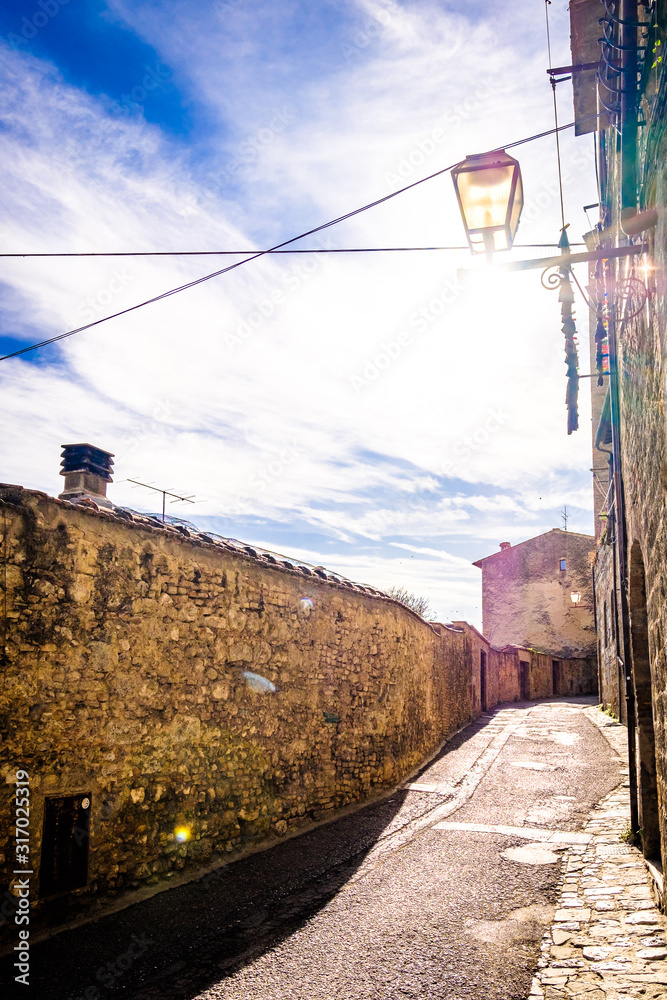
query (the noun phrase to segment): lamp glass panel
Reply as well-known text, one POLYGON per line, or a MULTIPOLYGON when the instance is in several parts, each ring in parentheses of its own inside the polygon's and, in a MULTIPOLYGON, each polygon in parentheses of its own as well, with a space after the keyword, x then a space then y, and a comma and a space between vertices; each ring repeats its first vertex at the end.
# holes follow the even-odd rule
POLYGON ((494 251, 500 251, 507 250, 510 248, 508 243, 507 232, 504 228, 493 232, 494 251))
POLYGON ((462 170, 457 177, 458 188, 467 228, 472 231, 487 228, 505 227, 507 221, 514 169, 512 163, 505 166, 500 165, 473 170, 462 170))
POLYGON ((510 231, 512 242, 517 232, 520 216, 524 202, 522 181, 520 173, 518 171, 517 182, 510 220, 510 231))

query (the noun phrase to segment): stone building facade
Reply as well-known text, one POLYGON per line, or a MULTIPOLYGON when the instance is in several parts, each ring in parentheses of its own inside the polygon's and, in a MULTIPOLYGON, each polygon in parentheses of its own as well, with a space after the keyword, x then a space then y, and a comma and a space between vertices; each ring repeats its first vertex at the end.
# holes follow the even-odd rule
POLYGON ((97 504, 85 493, 69 502, 12 486, 0 486, 0 544, 5 559, 0 588, 3 629, 3 670, 0 679, 0 848, 1 936, 12 918, 16 842, 12 825, 17 771, 30 775, 30 794, 33 925, 66 919, 145 887, 168 885, 322 821, 395 787, 457 730, 499 701, 551 695, 551 660, 524 648, 499 651, 467 624, 431 625, 386 595, 317 568, 233 542, 97 504))
POLYGON ((607 494, 599 507, 598 546, 595 567, 595 599, 598 624, 601 701, 628 725, 631 760, 631 819, 654 875, 657 893, 664 893, 661 871, 667 860, 667 663, 665 647, 667 624, 667 429, 665 425, 665 396, 667 372, 667 178, 664 167, 667 152, 667 65, 662 54, 667 42, 667 6, 662 2, 644 4, 626 1, 606 7, 597 0, 574 0, 578 16, 572 20, 572 50, 575 80, 575 116, 583 131, 596 133, 600 211, 600 222, 586 238, 590 251, 600 251, 591 263, 588 286, 593 310, 591 336, 597 339, 596 364, 608 357, 608 371, 599 370, 604 389, 594 386, 594 469, 602 469, 610 461, 607 494), (599 70, 583 85, 578 66, 601 56, 599 70), (583 30, 584 20, 595 26, 602 17, 603 25, 597 32, 583 30))
POLYGON ((503 542, 499 551, 474 563, 482 573, 483 633, 497 648, 511 644, 534 647, 558 659, 573 658, 587 659, 596 656, 595 623, 593 613, 592 563, 595 551, 595 540, 592 536, 555 529, 513 546, 503 542))

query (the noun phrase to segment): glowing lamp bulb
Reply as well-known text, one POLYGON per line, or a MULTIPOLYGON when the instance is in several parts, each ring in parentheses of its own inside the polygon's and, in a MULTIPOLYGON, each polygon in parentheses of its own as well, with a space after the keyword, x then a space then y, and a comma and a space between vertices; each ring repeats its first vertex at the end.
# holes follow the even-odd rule
POLYGON ((189 840, 191 835, 189 828, 182 826, 175 828, 175 835, 176 839, 180 842, 185 842, 189 840))
POLYGON ((451 173, 468 242, 472 253, 484 252, 489 256, 495 251, 512 249, 523 205, 523 190, 519 163, 502 149, 497 151, 469 156, 453 168, 451 173))

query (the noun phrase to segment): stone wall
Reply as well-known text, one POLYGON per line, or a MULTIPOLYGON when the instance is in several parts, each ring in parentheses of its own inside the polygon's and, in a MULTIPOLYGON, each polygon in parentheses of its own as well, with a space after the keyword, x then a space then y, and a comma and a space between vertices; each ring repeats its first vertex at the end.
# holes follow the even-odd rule
POLYGON ((552 687, 552 695, 558 697, 573 695, 589 695, 598 693, 598 681, 597 662, 596 658, 572 658, 559 660, 560 681, 556 688, 552 687))
POLYGON ((519 655, 514 651, 496 651, 495 660, 497 665, 498 683, 498 699, 500 703, 516 700, 520 695, 519 655))
POLYGON ((622 656, 623 643, 617 639, 617 612, 615 605, 617 590, 614 585, 614 558, 612 546, 606 542, 604 537, 598 548, 595 564, 595 597, 598 628, 598 663, 600 700, 605 709, 611 711, 616 718, 627 724, 627 714, 623 676, 617 659, 622 656))
MULTIPOLYGON (((463 621, 456 621, 453 626, 462 630, 465 637, 465 646, 466 658, 470 664, 471 680, 471 701, 476 715, 495 706, 501 700, 499 696, 499 681, 497 651, 492 648, 489 643, 474 627, 463 621), (482 654, 485 658, 485 668, 486 678, 484 688, 484 703, 482 699, 482 654)), ((511 693, 511 697, 505 700, 514 700, 518 695, 518 691, 515 687, 511 693)))
POLYGON ((583 657, 555 658, 530 647, 509 645, 503 649, 496 648, 472 626, 462 621, 455 621, 454 626, 464 632, 466 654, 470 661, 472 685, 472 704, 476 714, 499 703, 522 700, 521 664, 526 663, 526 701, 561 696, 595 694, 598 690, 597 661, 595 657, 583 657), (481 702, 481 664, 482 652, 486 657, 487 680, 486 685, 486 706, 481 702))
MULTIPOLYGON (((667 176, 663 167, 667 150, 667 77, 665 60, 648 59, 641 81, 639 96, 644 127, 637 129, 637 177, 631 172, 632 154, 623 167, 617 131, 607 127, 598 135, 601 190, 601 220, 596 243, 603 248, 644 241, 646 253, 604 264, 597 301, 611 305, 617 322, 609 327, 614 332, 618 351, 617 380, 620 403, 620 453, 615 456, 624 484, 626 552, 618 552, 618 563, 627 562, 623 583, 629 611, 627 622, 632 679, 637 705, 637 771, 632 777, 637 785, 644 854, 667 865, 667 656, 664 643, 667 632, 667 521, 665 507, 667 483, 667 445, 665 397, 667 370, 667 217, 663 208, 667 202, 667 176), (636 235, 628 239, 620 224, 628 231, 634 211, 650 214, 632 218, 636 235), (627 277, 635 283, 631 298, 624 291, 627 277), (642 305, 640 282, 650 294, 642 305), (622 172, 627 171, 624 198, 622 172)), ((604 643, 604 606, 611 607, 613 600, 611 553, 599 547, 596 565, 596 604, 599 621, 602 700, 618 714, 625 708, 613 662, 616 651, 612 639, 604 643)), ((657 26, 650 31, 647 43, 650 52, 664 39, 667 23, 665 4, 656 7, 657 26)), ((624 148, 630 151, 635 130, 632 121, 623 122, 624 148)), ((626 660, 622 642, 617 653, 626 660)))
MULTIPOLYGON (((45 797, 83 794, 90 797, 89 883, 71 894, 74 899, 111 894, 242 852, 320 820, 395 785, 475 715, 464 632, 445 626, 432 627, 397 602, 294 564, 286 566, 197 537, 14 488, 0 490, 7 578, 6 659, 0 690, 3 784, 0 829, 8 836, 13 775, 19 766, 32 775, 32 857, 40 856, 45 797)), ((11 841, 4 846, 4 884, 11 882, 11 841)))
MULTIPOLYGON (((0 802, 2 887, 12 886, 13 846, 10 823, 12 784, 18 767, 31 776, 33 899, 39 897, 45 806, 60 797, 83 796, 90 800, 87 883, 68 891, 64 916, 129 890, 220 863, 359 804, 399 784, 451 735, 481 713, 481 653, 486 654, 486 709, 520 698, 518 658, 530 660, 532 698, 552 694, 539 655, 523 650, 495 650, 471 625, 432 625, 379 592, 240 544, 161 525, 123 511, 97 511, 88 501, 69 503, 16 487, 0 487, 0 527, 6 577, 0 576, 6 600, 4 669, 0 683, 0 759, 4 780, 0 802)), ((43 886, 35 917, 52 904, 43 886)))

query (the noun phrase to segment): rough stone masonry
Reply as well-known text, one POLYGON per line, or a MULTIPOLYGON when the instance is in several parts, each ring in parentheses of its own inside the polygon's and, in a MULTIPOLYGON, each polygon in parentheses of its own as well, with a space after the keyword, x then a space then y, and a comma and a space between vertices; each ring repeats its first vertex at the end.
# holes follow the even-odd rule
POLYGON ((484 646, 488 709, 500 698, 519 699, 519 659, 534 666, 529 698, 550 695, 551 672, 542 669, 542 657, 527 650, 498 652, 468 626, 431 625, 381 593, 298 563, 122 511, 97 510, 92 503, 55 500, 42 493, 0 486, 0 526, 5 568, 0 576, 5 662, 0 688, 0 748, 3 779, 0 814, 3 892, 14 888, 10 811, 17 766, 30 773, 34 918, 52 921, 72 916, 95 901, 224 861, 353 806, 397 784, 480 711, 480 651, 484 646), (53 802, 73 803, 87 818, 73 830, 75 845, 64 844, 53 802), (82 847, 86 854, 83 876, 58 894, 60 859, 82 847))

